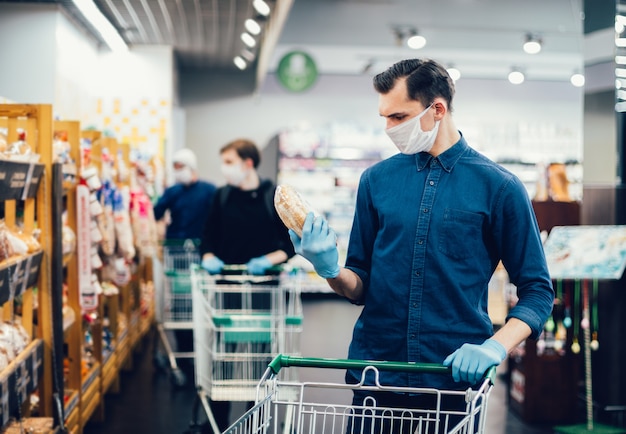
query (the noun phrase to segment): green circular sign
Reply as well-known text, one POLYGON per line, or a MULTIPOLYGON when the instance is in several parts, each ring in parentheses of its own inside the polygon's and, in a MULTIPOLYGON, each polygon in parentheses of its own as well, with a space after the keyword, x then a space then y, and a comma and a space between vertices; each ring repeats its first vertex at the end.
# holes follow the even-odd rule
POLYGON ((283 56, 279 63, 277 73, 279 81, 285 88, 291 91, 298 92, 303 91, 311 87, 317 78, 318 72, 314 61, 307 53, 300 51, 292 51, 283 56))

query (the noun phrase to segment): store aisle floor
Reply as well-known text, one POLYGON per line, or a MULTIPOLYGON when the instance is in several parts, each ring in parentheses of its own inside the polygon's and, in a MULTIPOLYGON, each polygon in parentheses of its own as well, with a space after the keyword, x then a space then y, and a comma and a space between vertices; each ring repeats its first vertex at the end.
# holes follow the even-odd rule
MULTIPOLYGON (((173 388, 167 375, 154 369, 152 362, 153 348, 154 341, 148 336, 134 356, 134 368, 130 371, 121 373, 121 390, 119 394, 110 394, 105 397, 105 410, 106 416, 104 422, 89 422, 84 430, 84 434, 123 434, 140 433, 163 434, 182 434, 188 429, 192 414, 192 408, 196 392, 192 381, 180 389, 173 388)), ((344 357, 354 321, 360 312, 359 308, 338 300, 324 299, 307 300, 304 304, 304 331, 302 337, 302 351, 304 356, 327 357, 344 357)), ((549 427, 530 426, 522 422, 517 415, 508 410, 506 402, 506 385, 503 379, 499 378, 490 400, 487 434, 545 434, 553 432, 549 427)), ((243 412, 243 406, 233 405, 233 413, 243 412)), ((189 369, 189 379, 193 378, 189 369)))

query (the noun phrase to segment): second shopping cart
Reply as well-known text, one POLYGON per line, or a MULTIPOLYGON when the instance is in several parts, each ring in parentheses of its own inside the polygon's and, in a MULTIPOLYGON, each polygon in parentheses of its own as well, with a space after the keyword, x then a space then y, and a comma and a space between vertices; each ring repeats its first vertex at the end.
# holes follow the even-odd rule
POLYGON ((179 367, 178 361, 182 359, 193 359, 194 351, 192 347, 193 337, 191 281, 191 266, 200 263, 200 258, 197 241, 189 240, 167 240, 162 247, 163 284, 157 287, 156 308, 156 317, 158 342, 154 345, 154 364, 160 368, 169 368, 172 382, 176 386, 180 387, 185 384, 187 380, 185 375, 179 367))
MULTIPOLYGON (((282 268, 275 269, 266 275, 256 276, 246 274, 245 266, 226 266, 222 275, 212 276, 197 266, 191 270, 196 383, 198 390, 198 405, 194 410, 191 424, 197 424, 198 406, 202 406, 213 432, 219 432, 209 401, 226 401, 249 402, 256 400, 256 387, 268 364, 278 354, 299 355, 302 326, 302 310, 299 275, 282 268)), ((297 378, 294 370, 291 380, 297 378)))

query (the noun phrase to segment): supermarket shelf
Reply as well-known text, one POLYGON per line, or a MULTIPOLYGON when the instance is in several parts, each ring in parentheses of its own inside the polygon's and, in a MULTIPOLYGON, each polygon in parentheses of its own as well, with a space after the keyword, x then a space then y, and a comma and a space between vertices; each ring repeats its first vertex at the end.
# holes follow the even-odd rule
POLYGON ((28 255, 9 263, 0 269, 0 304, 3 304, 15 297, 21 294, 27 289, 33 287, 36 283, 38 279, 40 267, 43 255, 43 251, 28 255))
POLYGON ((0 421, 4 427, 8 422, 10 418, 19 408, 21 404, 28 401, 31 393, 36 390, 43 375, 43 353, 44 349, 43 340, 37 339, 29 344, 0 374, 0 399, 2 403, 0 406, 0 421))
POLYGON ((81 402, 81 425, 84 426, 90 418, 100 403, 101 397, 100 391, 101 381, 101 367, 99 363, 94 363, 94 365, 83 380, 81 402))
POLYGON ((118 375, 118 370, 117 357, 115 351, 107 351, 103 357, 102 374, 102 392, 103 394, 107 392, 116 380, 118 375))
POLYGON ((68 398, 65 403, 64 408, 64 415, 65 419, 64 423, 66 427, 69 432, 73 432, 73 429, 78 429, 80 426, 80 408, 79 410, 80 397, 78 391, 71 391, 68 398))

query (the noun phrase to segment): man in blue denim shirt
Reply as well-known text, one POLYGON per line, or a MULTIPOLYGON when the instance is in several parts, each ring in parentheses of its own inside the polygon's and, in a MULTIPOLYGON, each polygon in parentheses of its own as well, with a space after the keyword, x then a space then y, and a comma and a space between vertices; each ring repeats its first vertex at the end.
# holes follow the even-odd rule
MULTIPOLYGON (((442 363, 452 368, 452 378, 429 374, 381 373, 381 383, 403 386, 463 389, 478 382, 487 369, 502 362, 508 352, 528 337, 537 339, 552 308, 554 295, 535 216, 526 189, 517 177, 469 147, 451 118, 454 84, 443 66, 430 60, 411 59, 398 62, 374 78, 374 86, 379 94, 379 114, 386 119, 387 133, 401 153, 369 167, 361 176, 357 195, 356 208, 345 267, 339 267, 335 234, 322 217, 307 216, 301 239, 292 231, 290 235, 297 252, 310 261, 335 292, 364 307, 354 329, 348 357, 355 359, 442 363), (519 301, 509 312, 506 323, 495 333, 487 311, 488 283, 499 261, 503 262, 512 283, 516 285, 519 301)), ((347 372, 348 383, 361 378, 359 372, 347 372)))

